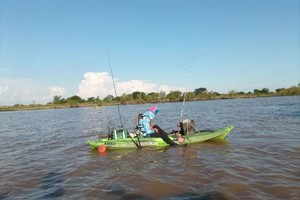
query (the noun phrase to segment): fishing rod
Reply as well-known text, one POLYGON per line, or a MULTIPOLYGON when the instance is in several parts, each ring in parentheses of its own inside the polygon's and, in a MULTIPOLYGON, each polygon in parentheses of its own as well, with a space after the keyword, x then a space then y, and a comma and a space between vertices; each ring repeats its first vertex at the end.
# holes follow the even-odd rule
MULTIPOLYGON (((115 94, 115 97, 117 97, 117 93, 115 84, 114 77, 112 69, 111 64, 109 53, 110 52, 107 52, 109 64, 112 77, 115 94)), ((123 128, 123 123, 121 114, 119 104, 116 106, 118 107, 118 111, 121 123, 121 128, 123 128)))
MULTIPOLYGON (((187 85, 185 91, 183 95, 184 99, 183 97, 183 102, 181 112, 179 123, 179 126, 182 122, 182 121, 184 110, 185 103, 186 99, 186 95, 189 84, 191 71, 195 58, 195 55, 192 60, 191 64, 189 68, 187 81, 187 85)), ((180 128, 180 126, 177 127, 180 128)))
MULTIPOLYGON (((108 56, 108 59, 111 73, 112 77, 113 83, 115 94, 116 98, 117 97, 117 93, 115 84, 114 77, 112 69, 111 64, 109 53, 110 52, 107 52, 108 56)), ((136 148, 140 148, 142 147, 140 143, 139 137, 137 135, 138 141, 139 142, 135 142, 131 136, 130 137, 130 133, 129 136, 134 144, 138 147, 136 148)), ((119 104, 117 105, 118 109, 119 116, 121 123, 121 128, 123 128, 123 122, 120 110, 119 104)), ((110 129, 109 132, 110 134, 110 129)))

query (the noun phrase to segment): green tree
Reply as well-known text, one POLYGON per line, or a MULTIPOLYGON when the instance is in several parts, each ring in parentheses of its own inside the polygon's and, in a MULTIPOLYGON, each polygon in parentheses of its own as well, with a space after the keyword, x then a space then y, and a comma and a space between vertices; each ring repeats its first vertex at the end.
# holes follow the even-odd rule
POLYGON ((152 92, 147 94, 147 99, 151 101, 157 101, 159 98, 159 93, 152 92))
POLYGON ((121 96, 124 101, 131 101, 133 99, 132 94, 124 94, 126 93, 122 94, 122 96, 121 96))
POLYGON ((159 92, 159 98, 161 99, 165 99, 166 97, 166 93, 164 91, 160 91, 162 92, 159 92))
POLYGON ((289 88, 284 89, 286 88, 280 90, 278 93, 278 94, 283 96, 292 95, 300 95, 300 87, 296 86, 293 86, 289 88))
POLYGON ((230 98, 234 98, 237 94, 237 91, 233 90, 232 90, 228 92, 228 94, 230 98))
POLYGON ((89 97, 87 100, 87 102, 91 103, 95 102, 95 98, 93 97, 89 97))
POLYGON ((136 91, 132 93, 132 95, 133 99, 138 100, 140 97, 140 92, 136 91))
POLYGON ((61 96, 56 95, 54 96, 53 97, 52 103, 55 104, 59 104, 61 99, 61 96))
POLYGON ((80 97, 76 95, 75 95, 73 96, 72 96, 68 98, 67 99, 68 103, 70 101, 75 101, 79 103, 82 102, 86 101, 80 97))
POLYGON ((261 93, 268 94, 269 93, 269 89, 267 88, 263 88, 261 91, 261 93))
POLYGON ((175 101, 180 99, 182 94, 182 92, 180 91, 170 91, 169 95, 168 93, 166 97, 167 98, 171 101, 175 101))
POLYGON ((259 89, 254 89, 254 94, 257 94, 261 92, 259 89))
POLYGON ((132 93, 132 98, 135 100, 146 100, 147 98, 147 96, 145 92, 139 92, 137 91, 132 93))
POLYGON ((111 95, 107 95, 103 100, 105 102, 111 102, 113 99, 114 98, 113 95, 109 94, 111 95))
POLYGON ((101 106, 102 104, 102 102, 100 98, 99 97, 98 95, 94 100, 96 105, 97 106, 101 106))
POLYGON ((199 88, 198 88, 194 90, 195 95, 199 95, 200 94, 208 92, 207 91, 207 89, 203 87, 199 88))
POLYGON ((277 88, 275 91, 278 93, 282 90, 286 89, 284 88, 277 88))
POLYGON ((117 102, 122 102, 122 97, 118 96, 114 98, 113 97, 112 101, 117 102))
POLYGON ((133 95, 124 93, 119 97, 115 98, 114 101, 120 102, 122 104, 126 104, 126 103, 131 101, 132 100, 132 96, 133 95))
POLYGON ((186 100, 188 101, 193 100, 193 99, 195 95, 195 93, 193 92, 186 92, 185 96, 186 94, 186 100))
POLYGON ((65 104, 67 102, 65 98, 63 98, 58 102, 61 104, 65 104))
POLYGON ((68 100, 66 100, 67 102, 70 106, 71 107, 78 107, 78 104, 85 102, 85 100, 80 97, 76 95, 72 96, 66 99, 68 100))
POLYGON ((147 100, 147 96, 145 92, 141 92, 140 95, 142 100, 147 100))

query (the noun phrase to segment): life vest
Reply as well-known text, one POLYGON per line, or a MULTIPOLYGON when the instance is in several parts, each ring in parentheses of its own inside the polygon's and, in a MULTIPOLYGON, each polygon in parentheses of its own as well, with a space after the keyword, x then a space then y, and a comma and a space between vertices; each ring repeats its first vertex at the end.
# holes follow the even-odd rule
POLYGON ((143 119, 143 114, 139 113, 136 118, 136 129, 137 129, 141 128, 142 124, 140 124, 140 120, 143 119))
POLYGON ((136 118, 136 128, 135 132, 140 135, 144 136, 148 135, 147 134, 145 130, 145 127, 143 126, 145 126, 143 121, 143 119, 144 121, 147 116, 150 120, 151 123, 151 121, 150 117, 144 114, 139 113, 136 118))

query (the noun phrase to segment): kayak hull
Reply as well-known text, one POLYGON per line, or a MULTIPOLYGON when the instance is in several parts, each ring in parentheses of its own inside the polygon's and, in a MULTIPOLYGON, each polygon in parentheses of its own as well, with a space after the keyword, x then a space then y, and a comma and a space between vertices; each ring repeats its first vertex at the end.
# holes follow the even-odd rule
MULTIPOLYGON (((124 149, 128 149, 137 148, 136 144, 140 144, 141 147, 154 147, 159 148, 167 146, 169 146, 169 144, 165 143, 161 138, 149 137, 151 138, 144 137, 146 138, 137 138, 113 139, 103 138, 96 141, 91 140, 87 141, 87 143, 90 147, 92 149, 96 149, 100 146, 105 146, 107 150, 112 149, 110 150, 124 149)), ((185 145, 189 144, 198 143, 204 142, 210 140, 224 140, 229 133, 234 127, 235 126, 229 126, 227 127, 210 131, 198 132, 191 134, 182 136, 184 140, 182 143, 179 143, 176 136, 169 135, 170 138, 175 142, 181 145, 185 145)))

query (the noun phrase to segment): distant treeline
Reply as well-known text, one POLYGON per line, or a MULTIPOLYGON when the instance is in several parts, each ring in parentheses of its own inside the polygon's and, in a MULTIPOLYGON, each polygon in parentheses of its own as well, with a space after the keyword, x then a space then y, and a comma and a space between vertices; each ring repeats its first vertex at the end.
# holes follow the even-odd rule
POLYGON ((205 87, 198 88, 191 92, 182 93, 181 91, 172 91, 167 94, 164 92, 152 92, 147 94, 143 92, 136 91, 131 94, 123 94, 120 96, 115 97, 112 95, 107 95, 105 98, 101 99, 98 97, 91 97, 84 99, 76 95, 70 97, 65 99, 60 96, 56 95, 53 98, 52 102, 47 103, 46 105, 32 103, 34 104, 26 105, 17 104, 13 106, 4 106, 0 107, 0 111, 18 110, 35 109, 41 109, 64 108, 90 106, 95 106, 95 107, 108 105, 125 104, 133 104, 152 103, 175 102, 179 102, 184 100, 189 101, 213 100, 220 99, 247 98, 265 97, 274 96, 287 96, 300 95, 300 82, 297 86, 293 86, 289 88, 279 88, 274 91, 276 92, 270 92, 268 88, 264 88, 260 90, 255 88, 253 92, 247 92, 249 93, 234 91, 235 90, 230 91, 226 94, 221 94, 217 92, 212 91, 208 91, 205 87))

